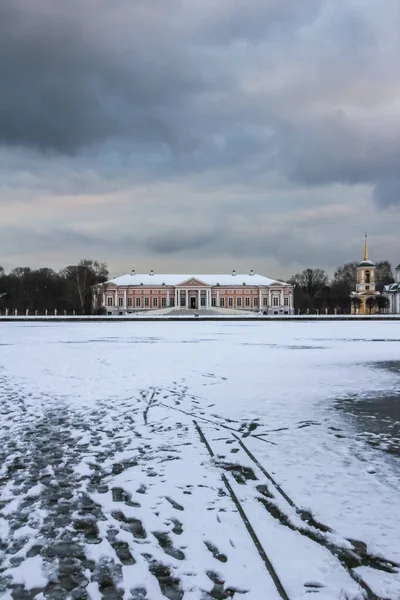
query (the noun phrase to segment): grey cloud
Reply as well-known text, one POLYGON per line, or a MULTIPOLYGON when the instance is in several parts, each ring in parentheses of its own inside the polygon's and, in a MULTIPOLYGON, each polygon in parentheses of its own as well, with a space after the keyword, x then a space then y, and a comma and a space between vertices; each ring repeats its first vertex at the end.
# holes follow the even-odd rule
POLYGON ((213 234, 198 232, 194 231, 187 233, 180 231, 171 232, 169 233, 160 233, 156 236, 145 239, 145 245, 150 251, 159 254, 177 254, 183 252, 191 251, 210 246, 215 238, 213 234))
POLYGON ((336 182, 348 184, 373 183, 378 179, 388 177, 400 168, 400 127, 395 123, 390 131, 371 130, 368 124, 347 117, 342 110, 322 118, 304 123, 297 127, 288 128, 281 137, 280 161, 284 171, 291 179, 308 184, 318 185, 336 182))
MULTIPOLYGON (((384 179, 380 179, 376 184, 374 190, 374 198, 378 205, 385 207, 400 205, 400 176, 393 175, 384 179)), ((400 169, 400 161, 399 159, 398 172, 400 169)))

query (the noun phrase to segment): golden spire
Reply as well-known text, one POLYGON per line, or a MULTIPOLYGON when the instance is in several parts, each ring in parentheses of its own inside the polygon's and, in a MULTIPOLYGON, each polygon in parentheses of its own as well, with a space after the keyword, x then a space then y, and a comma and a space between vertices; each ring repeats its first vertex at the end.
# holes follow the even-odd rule
POLYGON ((365 233, 365 237, 364 252, 364 261, 368 261, 368 238, 367 233, 365 233))

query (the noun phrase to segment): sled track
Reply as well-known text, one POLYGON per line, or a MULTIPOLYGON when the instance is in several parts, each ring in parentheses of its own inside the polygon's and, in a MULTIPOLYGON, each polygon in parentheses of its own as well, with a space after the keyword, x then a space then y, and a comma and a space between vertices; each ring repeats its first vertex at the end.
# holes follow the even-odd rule
MULTIPOLYGON (((265 565, 267 570, 273 581, 278 592, 283 600, 290 600, 288 595, 281 582, 272 564, 262 546, 255 531, 249 521, 243 508, 234 491, 228 481, 226 475, 222 473, 221 476, 223 482, 231 498, 234 503, 245 526, 261 558, 265 565)), ((195 420, 193 422, 201 440, 205 445, 210 456, 214 458, 214 453, 202 430, 195 420)))
MULTIPOLYGON (((175 411, 180 412, 186 415, 203 421, 209 423, 215 427, 220 428, 226 429, 232 432, 240 433, 240 430, 222 423, 188 411, 160 402, 159 405, 164 407, 175 411)), ((250 436, 272 445, 276 445, 276 442, 271 441, 266 439, 260 435, 251 433, 250 436)))
MULTIPOLYGON (((300 509, 263 466, 236 433, 231 433, 243 450, 285 501, 297 514, 304 523, 304 528, 296 530, 301 534, 327 549, 339 562, 349 575, 364 591, 366 600, 390 600, 390 599, 378 596, 348 562, 354 562, 356 567, 368 563, 378 569, 390 572, 394 572, 400 567, 397 563, 371 555, 366 551, 353 552, 348 551, 329 540, 325 535, 333 532, 330 528, 314 519, 311 514, 300 509)), ((221 472, 221 478, 243 522, 281 597, 286 600, 290 599, 278 575, 264 549, 241 504, 225 474, 221 472)), ((215 453, 197 421, 193 420, 194 425, 202 441, 211 457, 215 459, 215 453)))
MULTIPOLYGON (((340 548, 329 542, 324 539, 323 534, 332 531, 330 528, 317 521, 309 514, 302 511, 284 491, 237 435, 233 434, 239 444, 249 457, 265 476, 273 485, 277 491, 296 512, 302 520, 306 522, 310 529, 316 529, 316 535, 310 535, 311 539, 323 546, 340 562, 342 566, 349 574, 356 583, 362 587, 366 594, 368 600, 390 600, 376 595, 371 589, 369 585, 347 564, 345 558, 340 552, 340 548)), ((391 571, 400 567, 400 565, 392 561, 369 555, 366 551, 361 553, 361 557, 370 562, 376 561, 380 569, 391 571)))

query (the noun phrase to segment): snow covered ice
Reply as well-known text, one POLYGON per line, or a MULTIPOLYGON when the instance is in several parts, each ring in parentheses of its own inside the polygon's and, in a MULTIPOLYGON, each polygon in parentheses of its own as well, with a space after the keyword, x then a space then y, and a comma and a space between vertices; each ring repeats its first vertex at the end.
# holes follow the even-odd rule
POLYGON ((180 600, 240 598, 251 600, 306 599, 327 600, 400 599, 400 322, 203 322, 3 323, 0 327, 0 599, 180 600))

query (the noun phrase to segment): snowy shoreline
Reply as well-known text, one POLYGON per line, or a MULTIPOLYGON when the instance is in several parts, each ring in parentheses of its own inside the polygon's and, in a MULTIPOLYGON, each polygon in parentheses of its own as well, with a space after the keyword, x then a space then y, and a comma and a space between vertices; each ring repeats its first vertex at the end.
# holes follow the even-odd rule
POLYGON ((77 315, 43 316, 0 316, 0 322, 64 322, 103 322, 113 323, 121 321, 149 321, 153 322, 160 321, 166 322, 171 321, 186 321, 190 322, 201 321, 263 321, 292 322, 323 321, 321 322, 334 321, 370 321, 374 322, 389 321, 400 321, 400 315, 287 315, 283 316, 247 314, 239 315, 201 315, 200 312, 199 316, 191 315, 170 316, 154 315, 148 314, 101 316, 81 316, 77 315))

